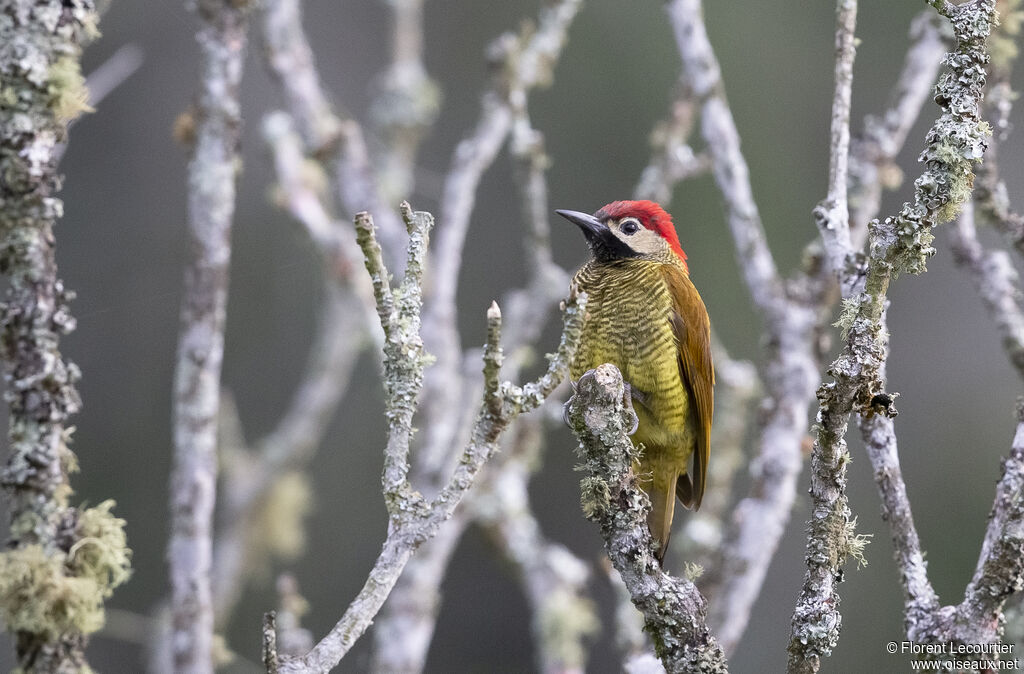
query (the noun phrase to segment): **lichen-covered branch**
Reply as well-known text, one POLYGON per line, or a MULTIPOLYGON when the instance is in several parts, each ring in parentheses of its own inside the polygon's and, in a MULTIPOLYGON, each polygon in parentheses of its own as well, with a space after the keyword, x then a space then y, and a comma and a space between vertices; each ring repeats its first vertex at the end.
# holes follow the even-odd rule
POLYGON ((211 584, 213 518, 217 470, 217 429, 230 252, 230 231, 234 209, 240 125, 239 92, 247 35, 248 4, 217 0, 200 0, 195 6, 201 22, 198 37, 201 53, 200 89, 197 96, 195 138, 188 170, 188 230, 191 256, 186 264, 174 396, 174 464, 171 482, 171 535, 168 552, 172 590, 173 652, 175 669, 195 672, 212 671, 214 621, 211 584))
POLYGON ((499 380, 503 355, 500 347, 501 315, 495 303, 488 312, 488 341, 483 355, 485 388, 479 414, 468 442, 452 475, 436 497, 429 500, 413 489, 408 480, 410 443, 424 371, 429 361, 421 335, 422 278, 432 216, 424 212, 415 212, 405 203, 401 210, 408 229, 409 245, 405 276, 398 288, 392 288, 370 215, 362 212, 356 216, 358 238, 372 282, 380 320, 385 335, 384 378, 388 427, 382 482, 389 519, 388 534, 381 553, 362 590, 333 629, 304 656, 280 659, 280 672, 326 671, 335 666, 371 624, 415 549, 435 535, 466 494, 483 465, 495 451, 500 435, 519 414, 537 408, 564 378, 582 327, 585 299, 566 307, 566 325, 558 350, 547 371, 537 380, 521 387, 499 380))
POLYGON ((727 672, 724 653, 705 624, 706 602, 692 582, 670 576, 663 571, 654 554, 655 550, 646 519, 650 506, 649 499, 640 487, 634 469, 636 450, 625 431, 630 425, 623 404, 625 390, 621 374, 613 365, 605 364, 580 379, 575 396, 569 403, 569 421, 580 442, 577 452, 588 474, 581 482, 581 501, 585 515, 600 526, 607 554, 629 591, 634 604, 644 616, 646 630, 654 641, 656 652, 668 672, 727 672))
POLYGON ((980 160, 986 145, 986 128, 979 116, 988 58, 984 47, 995 12, 995 0, 979 0, 958 6, 943 3, 943 10, 952 23, 957 43, 946 59, 948 70, 940 79, 935 98, 944 110, 926 137, 928 144, 921 158, 927 169, 915 182, 914 202, 906 204, 897 215, 869 225, 867 268, 863 291, 846 300, 840 322, 845 331, 846 347, 828 370, 834 381, 823 384, 818 391, 817 437, 812 455, 811 493, 814 504, 808 532, 807 571, 793 619, 789 666, 790 672, 816 672, 837 642, 841 620, 835 587, 847 556, 857 551, 858 545, 845 496, 845 471, 848 460, 845 438, 850 413, 894 415, 893 397, 882 389, 880 371, 886 358, 880 335, 889 282, 898 272, 921 273, 931 252, 932 228, 953 218, 970 193, 974 163, 980 160))
POLYGON ((960 632, 957 638, 966 643, 987 643, 999 638, 999 628, 1002 606, 1008 597, 1024 589, 1024 400, 1018 400, 1017 413, 1018 423, 1009 454, 1002 460, 1002 475, 996 489, 996 494, 975 572, 965 591, 964 602, 957 608, 962 617, 960 623, 973 633, 960 632))
POLYGON ((104 601, 130 574, 130 551, 125 544, 124 521, 111 515, 112 500, 85 510, 69 507, 70 474, 77 469, 77 460, 68 445, 73 428, 68 422, 81 406, 75 385, 81 372, 60 353, 60 338, 76 327, 68 305, 73 296, 58 277, 54 228, 63 211, 57 165, 70 122, 91 108, 79 64, 83 46, 97 35, 97 11, 92 1, 0 0, 0 176, 0 267, 4 275, 4 301, 0 306, 0 357, 5 387, 9 449, 0 479, 5 492, 10 519, 9 538, 0 557, 0 614, 5 630, 12 634, 19 670, 27 672, 69 672, 88 668, 84 652, 87 636, 104 626, 104 601))
POLYGON ((883 188, 894 189, 902 181, 902 174, 894 162, 924 104, 931 96, 942 58, 948 49, 938 23, 943 20, 931 10, 925 10, 912 21, 909 33, 910 42, 899 77, 889 97, 890 103, 881 115, 870 115, 866 117, 862 131, 852 140, 849 167, 849 218, 854 250, 861 250, 867 234, 867 225, 878 213, 883 188))
MULTIPOLYGON (((440 586, 449 560, 467 524, 496 511, 511 513, 523 524, 532 517, 528 507, 518 502, 516 489, 508 488, 496 491, 490 487, 497 482, 503 483, 506 470, 521 479, 524 495, 530 472, 516 469, 523 424, 533 425, 524 418, 511 435, 516 439, 502 452, 499 464, 488 469, 479 487, 468 494, 465 505, 454 513, 452 520, 418 550, 393 590, 374 630, 374 672, 421 671, 425 662, 440 603, 440 586), (478 503, 488 504, 482 511, 478 503)), ((533 357, 536 341, 553 306, 561 299, 568 284, 568 274, 553 261, 550 245, 548 196, 545 172, 549 164, 541 133, 531 127, 524 99, 514 108, 510 147, 525 229, 524 243, 527 286, 509 292, 502 300, 506 316, 503 340, 507 353, 502 368, 507 378, 516 379, 523 364, 533 357)), ((567 645, 582 636, 576 628, 558 631, 553 643, 550 636, 563 621, 572 622, 570 613, 546 614, 545 619, 535 613, 532 618, 543 668, 560 668, 551 662, 563 662, 573 647, 567 645)), ((414 453, 410 475, 413 485, 438 485, 447 475, 448 463, 435 462, 422 451, 414 453)), ((483 380, 466 365, 449 384, 449 389, 461 391, 459 407, 468 407, 483 393, 483 380)), ((522 565, 516 557, 536 557, 505 545, 506 538, 497 535, 500 550, 516 564, 529 601, 538 583, 533 580, 534 572, 545 574, 543 564, 522 565)), ((474 419, 456 414, 443 422, 457 424, 459 442, 468 435, 474 419)), ((480 359, 472 350, 464 354, 467 365, 480 359)))

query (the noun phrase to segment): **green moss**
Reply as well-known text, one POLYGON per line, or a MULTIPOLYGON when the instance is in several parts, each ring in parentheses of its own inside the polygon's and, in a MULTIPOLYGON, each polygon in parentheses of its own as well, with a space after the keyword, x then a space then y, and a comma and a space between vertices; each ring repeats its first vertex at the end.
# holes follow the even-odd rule
POLYGON ((85 112, 94 111, 88 104, 89 93, 80 69, 80 64, 76 59, 69 56, 58 59, 49 69, 47 80, 47 92, 50 98, 49 104, 53 111, 56 118, 65 124, 75 119, 85 112))

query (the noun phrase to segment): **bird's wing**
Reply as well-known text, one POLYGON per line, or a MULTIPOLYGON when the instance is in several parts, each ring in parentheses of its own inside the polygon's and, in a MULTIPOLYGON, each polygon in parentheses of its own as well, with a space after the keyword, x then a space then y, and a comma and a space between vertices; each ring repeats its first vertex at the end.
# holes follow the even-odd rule
POLYGON ((708 314, 700 295, 684 270, 673 265, 664 265, 664 277, 673 301, 671 320, 676 340, 679 359, 680 374, 694 401, 697 432, 697 441, 693 457, 692 486, 691 498, 693 509, 699 508, 703 496, 710 453, 710 438, 713 414, 713 404, 714 373, 710 345, 710 326, 708 314))

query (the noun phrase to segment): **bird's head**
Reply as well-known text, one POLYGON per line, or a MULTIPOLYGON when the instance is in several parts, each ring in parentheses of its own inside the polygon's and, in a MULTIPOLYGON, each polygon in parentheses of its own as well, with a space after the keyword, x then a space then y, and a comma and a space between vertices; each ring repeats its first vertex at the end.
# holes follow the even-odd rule
POLYGON ((615 201, 603 207, 592 215, 570 210, 556 210, 558 214, 581 228, 596 259, 605 262, 629 258, 659 258, 671 253, 686 267, 686 255, 681 247, 670 215, 657 203, 645 200, 635 201, 615 201))

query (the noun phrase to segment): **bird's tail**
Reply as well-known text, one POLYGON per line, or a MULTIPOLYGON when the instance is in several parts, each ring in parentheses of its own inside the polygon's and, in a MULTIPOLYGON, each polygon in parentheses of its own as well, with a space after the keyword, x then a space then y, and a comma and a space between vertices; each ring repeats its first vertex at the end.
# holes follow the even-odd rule
MULTIPOLYGON (((648 525, 651 533, 658 545, 656 556, 659 562, 662 562, 668 548, 676 498, 677 481, 680 476, 674 471, 664 475, 660 475, 655 471, 649 494, 652 505, 648 518, 648 525)), ((689 479, 683 476, 685 481, 689 479)))

